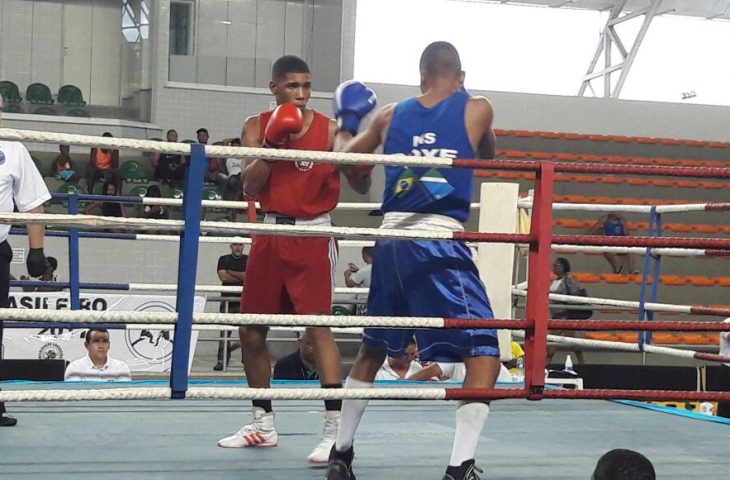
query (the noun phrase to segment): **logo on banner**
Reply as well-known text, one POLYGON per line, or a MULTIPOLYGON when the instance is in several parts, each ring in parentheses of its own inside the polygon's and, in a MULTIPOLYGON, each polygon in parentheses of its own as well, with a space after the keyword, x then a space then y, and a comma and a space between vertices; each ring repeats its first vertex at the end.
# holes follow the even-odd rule
POLYGON ((43 344, 38 353, 38 359, 45 360, 55 360, 63 358, 63 351, 60 345, 54 342, 50 342, 43 344))
MULTIPOLYGON (((162 330, 144 329, 142 330, 125 330, 125 337, 126 343, 130 351, 141 358, 157 363, 166 361, 170 359, 172 355, 172 333, 168 330, 162 330)), ((175 312, 174 307, 167 303, 159 301, 152 301, 141 304, 134 311, 141 312, 175 312)))

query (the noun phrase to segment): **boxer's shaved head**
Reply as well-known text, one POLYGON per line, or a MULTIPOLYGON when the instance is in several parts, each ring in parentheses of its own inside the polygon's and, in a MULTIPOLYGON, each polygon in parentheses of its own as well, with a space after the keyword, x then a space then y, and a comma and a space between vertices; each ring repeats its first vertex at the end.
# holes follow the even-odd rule
POLYGON ((285 55, 276 60, 272 68, 272 81, 277 82, 284 80, 289 73, 304 73, 309 74, 310 70, 306 62, 297 56, 289 55, 285 55))
POLYGON ((420 61, 420 73, 431 76, 443 76, 450 75, 457 76, 462 74, 462 68, 459 53, 451 43, 443 41, 438 41, 432 43, 426 47, 422 54, 420 61))

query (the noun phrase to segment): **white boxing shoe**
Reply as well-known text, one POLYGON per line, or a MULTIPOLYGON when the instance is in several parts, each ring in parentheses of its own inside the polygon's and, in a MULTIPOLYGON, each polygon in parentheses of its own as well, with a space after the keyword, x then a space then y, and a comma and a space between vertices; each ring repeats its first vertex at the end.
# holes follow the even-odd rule
POLYGON ((329 460, 330 451, 335 443, 341 415, 340 411, 327 411, 324 416, 325 421, 324 422, 323 435, 320 442, 308 456, 307 459, 308 463, 316 465, 326 465, 329 460))
POLYGON ((225 448, 264 447, 274 447, 278 445, 278 434, 274 425, 274 419, 275 417, 273 412, 265 412, 263 408, 254 407, 252 412, 254 417, 253 422, 244 426, 235 434, 224 438, 218 441, 218 446, 225 448))

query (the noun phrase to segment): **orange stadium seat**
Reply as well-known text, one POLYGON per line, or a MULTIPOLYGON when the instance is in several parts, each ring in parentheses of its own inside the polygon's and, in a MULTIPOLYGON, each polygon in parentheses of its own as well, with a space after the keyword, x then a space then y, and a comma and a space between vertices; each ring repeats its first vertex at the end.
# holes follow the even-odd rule
POLYGON ((683 145, 685 141, 681 140, 675 139, 664 138, 659 140, 659 143, 663 145, 683 145))
POLYGON ((496 178, 503 179, 509 179, 513 180, 521 178, 520 177, 520 173, 518 172, 502 171, 498 171, 495 176, 496 178))
POLYGON ((601 163, 607 160, 608 156, 589 154, 580 154, 578 155, 577 156, 577 160, 584 162, 593 163, 601 163))
POLYGON ((554 154, 549 152, 545 152, 533 151, 534 152, 529 152, 530 155, 533 159, 538 160, 548 160, 553 158, 554 154))
POLYGON ((563 133, 560 138, 563 138, 567 140, 584 140, 588 138, 588 134, 567 133, 563 133))
POLYGON ((608 176, 602 177, 601 180, 602 183, 611 184, 622 184, 624 183, 624 179, 622 177, 609 175, 608 176))
POLYGON ((610 137, 606 135, 596 134, 590 134, 592 135, 588 135, 588 139, 592 141, 605 142, 610 140, 610 137))
POLYGON ((627 184, 634 186, 646 186, 650 184, 650 179, 639 177, 630 177, 625 180, 627 184))
POLYGON ((717 286, 726 287, 730 287, 730 277, 726 276, 716 276, 718 277, 714 277, 714 281, 717 286))
POLYGON ((722 168, 730 166, 730 162, 724 161, 706 160, 701 162, 702 166, 713 168, 722 168))
POLYGON ((610 141, 618 143, 632 143, 633 141, 633 137, 624 136, 618 135, 611 135, 609 136, 608 136, 610 141))
POLYGON ((692 345, 705 345, 710 343, 709 336, 703 334, 693 333, 684 333, 678 335, 680 342, 685 344, 692 345))
POLYGON ((650 180, 650 184, 654 186, 661 187, 671 187, 675 185, 676 180, 665 179, 661 178, 655 178, 650 180))
POLYGON ((718 149, 730 148, 730 142, 708 142, 707 145, 711 148, 720 148, 718 149))
POLYGON ((590 175, 576 175, 575 177, 575 181, 579 183, 596 183, 599 181, 599 177, 594 176, 590 175))
POLYGON ((675 185, 680 188, 698 188, 700 184, 700 182, 689 180, 679 180, 675 182, 675 185))
POLYGON ((687 280, 694 286, 706 287, 710 287, 715 285, 715 279, 702 276, 686 276, 687 280))
POLYGON ((635 140, 637 143, 644 144, 655 144, 659 142, 659 139, 648 137, 636 137, 635 140))
POLYGON ((600 275, 584 272, 578 272, 573 275, 580 283, 598 283, 602 280, 600 275))
POLYGON ((618 341, 628 343, 637 343, 638 341, 638 333, 636 332, 618 332, 617 335, 618 341))
POLYGON ((570 153, 555 153, 552 157, 559 161, 576 161, 577 159, 577 155, 570 153))
POLYGON ((712 332, 707 335, 708 339, 708 344, 717 345, 719 344, 719 333, 712 332))
POLYGON ((538 135, 540 138, 551 139, 557 139, 561 138, 561 134, 554 132, 539 132, 538 135))
POLYGON ((494 129, 495 135, 498 136, 510 136, 512 132, 511 130, 501 129, 494 129))
POLYGON ((638 156, 636 157, 632 157, 631 159, 633 164, 634 163, 640 165, 651 165, 655 164, 655 160, 654 158, 638 156))
POLYGON ((528 138, 534 137, 536 136, 536 132, 525 130, 514 130, 512 131, 511 132, 511 136, 521 137, 528 138))
POLYGON ((678 165, 678 160, 677 160, 670 158, 655 158, 655 164, 665 166, 674 166, 678 165))
POLYGON ((495 177, 497 172, 496 171, 492 171, 480 169, 476 169, 474 175, 477 177, 488 178, 495 177))
POLYGON ((529 156, 526 152, 517 150, 507 150, 502 152, 502 156, 509 158, 517 158, 521 159, 528 158, 529 156))
POLYGON ((583 228, 583 222, 582 220, 572 219, 561 219, 556 221, 561 226, 565 228, 583 228))
POLYGON ((608 283, 613 284, 628 284, 632 279, 627 275, 618 274, 610 273, 600 275, 602 280, 608 283))
POLYGON ((730 234, 730 225, 725 225, 719 227, 722 232, 726 234, 730 234))
POLYGON ((629 157, 619 156, 615 155, 611 155, 606 157, 607 162, 613 164, 626 164, 630 162, 631 158, 629 157))
POLYGON ((688 224, 672 223, 667 223, 663 225, 663 229, 674 232, 683 233, 687 233, 692 231, 692 225, 688 224))
POLYGON ((711 189, 725 189, 730 188, 730 185, 726 183, 719 182, 705 181, 699 181, 701 182, 696 182, 700 188, 711 189))
POLYGON ((628 222, 628 225, 630 229, 635 230, 647 230, 648 228, 648 222, 628 222))
POLYGON ((688 284, 688 278, 683 276, 675 275, 662 275, 660 278, 662 283, 669 286, 682 286, 688 284))
POLYGON ((684 146, 695 147, 704 147, 706 144, 706 142, 697 140, 684 140, 683 143, 684 146))
POLYGON ((618 339, 617 334, 610 332, 605 332, 586 332, 584 336, 586 339, 604 341, 617 341, 618 339))
POLYGON ((720 226, 701 224, 695 224, 693 230, 699 233, 710 234, 714 234, 720 232, 720 226))
POLYGON ((672 333, 665 332, 654 332, 652 336, 652 342, 655 344, 680 344, 680 339, 672 333))

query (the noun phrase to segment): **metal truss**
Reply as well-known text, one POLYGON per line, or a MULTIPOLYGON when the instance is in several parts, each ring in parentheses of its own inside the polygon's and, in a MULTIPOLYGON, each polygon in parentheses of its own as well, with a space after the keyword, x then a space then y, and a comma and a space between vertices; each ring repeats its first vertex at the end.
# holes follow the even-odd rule
POLYGON ((659 9, 663 0, 647 0, 649 4, 645 7, 622 15, 623 9, 628 0, 617 0, 609 15, 587 73, 582 82, 578 95, 585 96, 586 90, 590 89, 593 95, 608 98, 618 98, 643 40, 654 17, 659 14, 659 9), (643 16, 643 22, 640 29, 628 51, 616 30, 615 26, 643 16), (593 81, 603 79, 603 95, 598 95, 593 87, 593 81), (614 47, 621 58, 614 60, 614 47), (600 58, 603 57, 603 67, 598 67, 600 58), (613 83, 613 75, 618 73, 618 79, 613 83))

